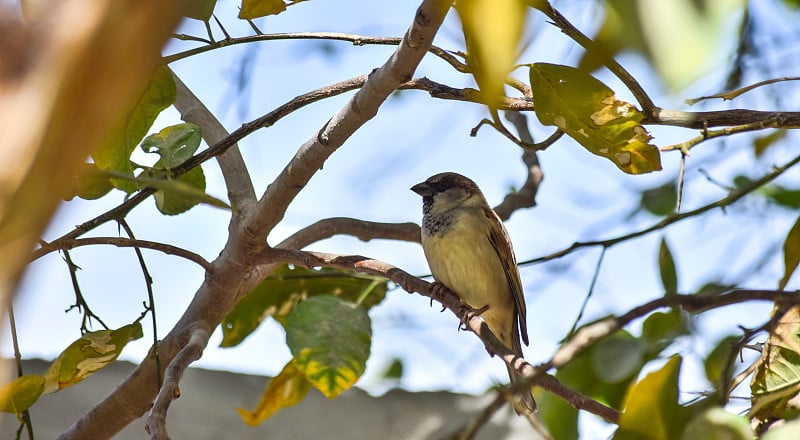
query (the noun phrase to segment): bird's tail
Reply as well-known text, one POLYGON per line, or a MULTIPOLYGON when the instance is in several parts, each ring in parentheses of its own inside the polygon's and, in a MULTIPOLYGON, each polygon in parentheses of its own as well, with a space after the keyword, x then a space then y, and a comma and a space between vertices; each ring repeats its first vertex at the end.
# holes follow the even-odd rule
MULTIPOLYGON (((520 415, 529 415, 537 411, 537 405, 532 394, 532 388, 529 386, 526 390, 521 390, 514 395, 512 402, 515 412, 520 415)), ((509 366, 507 366, 510 379, 512 385, 520 381, 524 381, 524 376, 509 366)))

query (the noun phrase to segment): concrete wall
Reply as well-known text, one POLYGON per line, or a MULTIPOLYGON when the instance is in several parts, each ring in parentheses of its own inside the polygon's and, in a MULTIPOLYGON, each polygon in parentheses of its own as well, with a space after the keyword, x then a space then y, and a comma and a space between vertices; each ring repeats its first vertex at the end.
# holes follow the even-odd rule
MULTIPOLYGON (((237 407, 253 409, 267 381, 265 377, 190 368, 182 382, 180 398, 174 402, 168 415, 168 426, 171 437, 176 440, 317 439, 370 439, 395 440, 444 439, 490 400, 485 397, 474 397, 441 392, 429 393, 414 393, 396 390, 379 397, 373 397, 358 389, 350 390, 334 400, 329 400, 313 389, 300 405, 283 410, 260 426, 253 428, 244 424, 236 412, 237 407)), ((133 368, 132 363, 116 362, 77 385, 54 394, 43 396, 31 410, 36 439, 53 439, 96 402, 111 391, 133 368)), ((507 406, 500 411, 477 438, 485 440, 537 438, 525 420, 516 416, 507 406)), ((115 438, 124 440, 147 438, 142 420, 136 420, 115 438)), ((19 424, 12 415, 4 415, 0 420, 0 439, 12 439, 19 424)), ((40 374, 50 363, 42 361, 29 361, 24 364, 25 373, 40 374)))

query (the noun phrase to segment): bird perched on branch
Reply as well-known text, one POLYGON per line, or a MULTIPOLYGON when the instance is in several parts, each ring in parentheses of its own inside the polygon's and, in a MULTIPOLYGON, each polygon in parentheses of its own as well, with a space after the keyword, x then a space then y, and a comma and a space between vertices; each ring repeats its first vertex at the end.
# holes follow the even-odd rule
MULTIPOLYGON (((522 356, 520 336, 527 346, 526 307, 515 257, 509 236, 501 220, 488 204, 476 183, 466 177, 456 173, 447 172, 432 176, 425 181, 413 186, 411 190, 423 197, 423 214, 421 240, 425 255, 435 280, 449 289, 471 308, 476 309, 494 335, 517 355, 522 356)), ((513 406, 518 414, 530 414, 536 410, 536 404, 531 393, 529 389, 515 396, 513 406)), ((521 379, 522 374, 508 366, 509 377, 512 383, 521 379)))

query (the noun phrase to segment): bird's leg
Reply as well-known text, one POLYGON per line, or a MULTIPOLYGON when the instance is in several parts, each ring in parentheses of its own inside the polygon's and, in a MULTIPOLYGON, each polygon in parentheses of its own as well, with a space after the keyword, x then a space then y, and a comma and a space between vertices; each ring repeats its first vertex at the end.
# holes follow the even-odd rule
POLYGON ((488 310, 489 310, 490 306, 488 304, 478 309, 473 308, 467 304, 462 302, 459 308, 459 315, 461 318, 459 326, 459 330, 468 330, 467 323, 474 317, 479 316, 488 310))
MULTIPOLYGON (((430 303, 432 307, 434 299, 435 299, 441 303, 443 303, 442 299, 444 295, 448 292, 452 293, 448 287, 441 283, 435 281, 431 283, 431 294, 430 303)), ((443 304, 442 308, 440 313, 447 309, 443 304)))

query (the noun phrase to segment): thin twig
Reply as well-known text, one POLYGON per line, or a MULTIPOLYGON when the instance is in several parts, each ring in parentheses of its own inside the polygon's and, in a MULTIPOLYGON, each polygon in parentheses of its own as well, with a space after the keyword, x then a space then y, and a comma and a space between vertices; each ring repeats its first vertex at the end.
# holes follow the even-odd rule
POLYGON ((110 329, 90 308, 83 295, 77 277, 77 272, 80 268, 74 263, 68 250, 66 248, 61 250, 64 256, 64 260, 67 264, 75 297, 75 304, 71 305, 65 312, 75 309, 82 313, 81 328, 81 333, 85 333, 89 331, 92 319, 96 321, 105 329, 110 329))
MULTIPOLYGON (((16 322, 14 313, 13 304, 9 302, 8 307, 8 313, 10 330, 12 338, 12 345, 14 353, 14 357, 17 370, 17 377, 23 376, 24 374, 22 363, 22 357, 19 345, 16 322)), ((19 414, 21 424, 20 428, 17 432, 17 438, 20 438, 21 430, 24 426, 28 434, 28 440, 34 440, 33 428, 29 410, 27 409, 19 414)))
POLYGON ((675 150, 680 150, 684 155, 688 155, 691 148, 705 141, 715 138, 740 133, 772 128, 777 128, 778 121, 760 121, 757 122, 730 127, 718 130, 703 130, 703 134, 683 142, 666 146, 660 148, 660 151, 665 152, 675 150))
POLYGON ((687 99, 684 101, 689 105, 693 105, 700 101, 718 98, 725 100, 732 100, 745 93, 765 85, 787 81, 795 81, 800 80, 800 77, 783 77, 779 78, 775 78, 762 81, 743 87, 734 90, 706 96, 702 96, 697 98, 687 99))
POLYGON ((560 258, 582 248, 598 246, 610 247, 625 241, 640 237, 686 219, 691 218, 710 210, 717 208, 723 208, 733 204, 746 195, 754 191, 773 180, 790 168, 800 162, 800 155, 782 166, 775 168, 770 172, 758 179, 738 188, 731 189, 728 195, 714 202, 689 211, 675 213, 664 218, 660 221, 646 228, 609 239, 573 243, 571 246, 544 256, 522 261, 518 265, 535 264, 555 259, 560 258))
POLYGON ((603 261, 606 253, 607 247, 602 247, 600 255, 598 258, 595 268, 587 293, 579 310, 579 312, 572 326, 564 339, 568 339, 572 337, 577 328, 579 323, 583 316, 589 300, 593 294, 603 261))
POLYGON ((175 255, 184 258, 197 264, 207 271, 211 269, 211 264, 200 255, 179 247, 163 243, 136 239, 116 237, 88 237, 90 238, 60 240, 43 245, 33 253, 31 260, 35 260, 53 251, 73 249, 81 246, 100 245, 111 245, 119 247, 136 247, 154 250, 170 255, 175 255))

